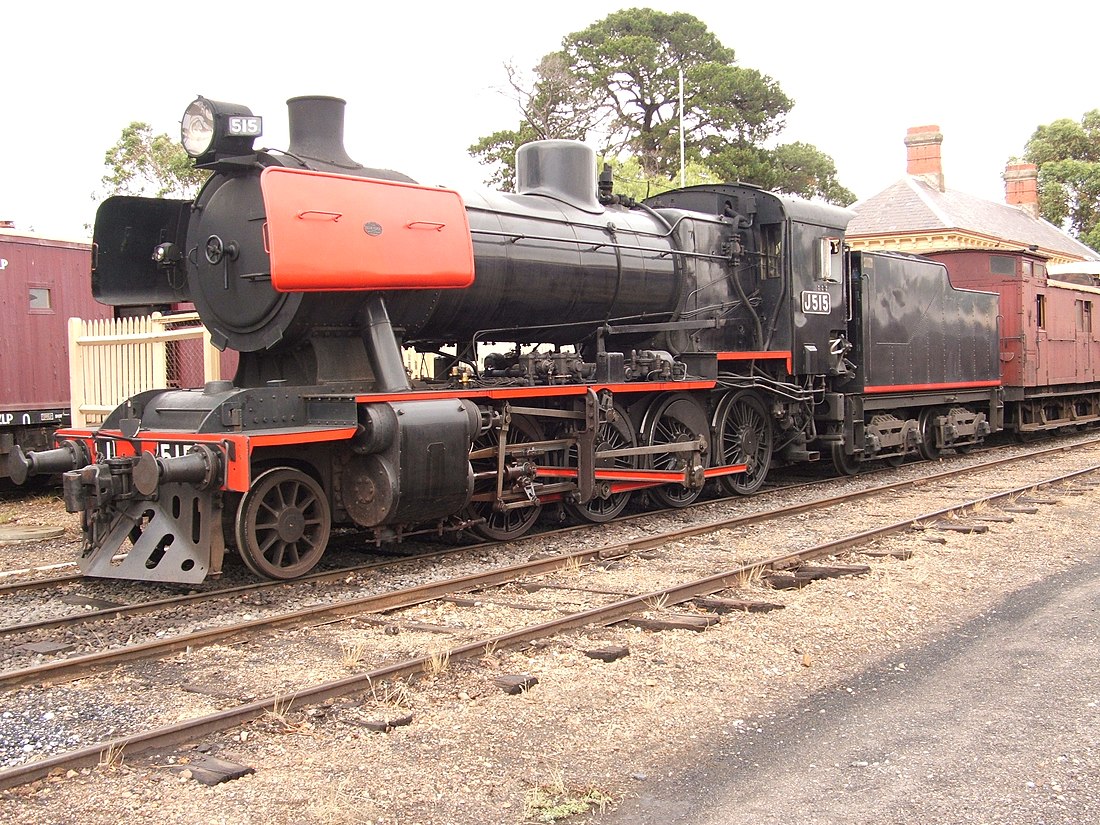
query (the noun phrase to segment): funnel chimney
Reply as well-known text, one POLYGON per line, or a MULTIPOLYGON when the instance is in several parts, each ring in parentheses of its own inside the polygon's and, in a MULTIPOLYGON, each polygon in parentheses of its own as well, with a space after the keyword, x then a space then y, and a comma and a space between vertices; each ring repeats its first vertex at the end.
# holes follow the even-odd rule
POLYGON ((347 155, 343 143, 345 107, 347 102, 340 98, 325 96, 303 96, 288 99, 290 142, 288 150, 291 155, 349 168, 357 168, 361 166, 347 155))

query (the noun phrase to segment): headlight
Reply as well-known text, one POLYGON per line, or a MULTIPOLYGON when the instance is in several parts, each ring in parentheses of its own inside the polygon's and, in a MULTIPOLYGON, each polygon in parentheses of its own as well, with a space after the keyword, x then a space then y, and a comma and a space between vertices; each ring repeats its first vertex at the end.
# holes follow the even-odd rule
POLYGON ((181 142, 188 155, 198 160, 200 167, 215 162, 218 158, 245 155, 251 152, 254 139, 262 135, 262 119, 254 115, 248 107, 199 97, 188 106, 181 120, 181 142))
POLYGON ((191 103, 186 109, 181 122, 181 141, 186 152, 192 157, 200 157, 208 152, 214 139, 214 113, 212 108, 205 99, 199 98, 191 103))

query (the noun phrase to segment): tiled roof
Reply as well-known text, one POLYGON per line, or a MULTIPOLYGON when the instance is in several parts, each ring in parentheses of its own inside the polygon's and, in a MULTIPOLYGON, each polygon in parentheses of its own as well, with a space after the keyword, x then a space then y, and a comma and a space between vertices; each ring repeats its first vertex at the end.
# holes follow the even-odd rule
POLYGON ((1032 217, 1018 207, 986 200, 955 190, 940 191, 919 177, 909 175, 877 194, 851 206, 857 214, 848 226, 847 235, 852 236, 872 236, 922 232, 933 232, 951 229, 974 232, 1004 240, 1010 245, 1025 247, 1033 245, 1084 260, 1100 260, 1100 254, 1079 242, 1046 220, 1032 217))

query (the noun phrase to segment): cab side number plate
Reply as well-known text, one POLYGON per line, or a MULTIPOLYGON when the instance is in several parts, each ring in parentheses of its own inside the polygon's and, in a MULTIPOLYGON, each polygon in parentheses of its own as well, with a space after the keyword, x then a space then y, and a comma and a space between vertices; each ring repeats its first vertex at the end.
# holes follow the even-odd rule
POLYGON ((828 292, 806 291, 801 292, 801 306, 803 314, 830 314, 831 308, 830 294, 828 292))

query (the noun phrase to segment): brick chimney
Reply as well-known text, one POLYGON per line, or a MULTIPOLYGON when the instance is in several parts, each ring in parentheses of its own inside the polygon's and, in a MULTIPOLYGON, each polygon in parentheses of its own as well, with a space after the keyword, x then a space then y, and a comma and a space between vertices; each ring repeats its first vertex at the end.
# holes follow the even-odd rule
POLYGON ((1005 199, 1007 204, 1016 206, 1034 218, 1039 218, 1039 206, 1037 186, 1038 170, 1037 165, 1030 163, 1009 163, 1006 167, 1003 177, 1005 182, 1005 199))
POLYGON ((907 174, 919 177, 941 192, 945 190, 944 176, 942 168, 941 147, 943 136, 938 125, 909 127, 904 141, 907 148, 907 174))

